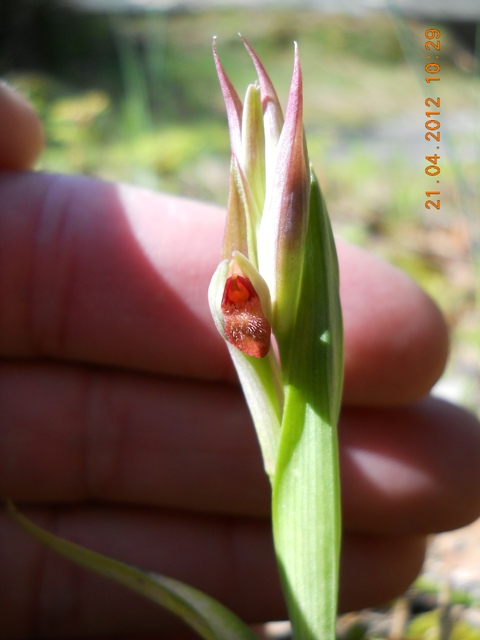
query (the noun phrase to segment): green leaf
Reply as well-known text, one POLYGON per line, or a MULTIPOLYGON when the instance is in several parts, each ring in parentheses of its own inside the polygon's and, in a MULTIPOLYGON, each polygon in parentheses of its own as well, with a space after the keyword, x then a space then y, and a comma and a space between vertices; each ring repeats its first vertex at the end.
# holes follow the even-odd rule
POLYGON ((19 513, 12 503, 8 502, 8 508, 12 516, 26 532, 61 555, 84 567, 121 584, 153 601, 179 616, 203 638, 207 640, 258 640, 258 636, 233 613, 211 597, 192 587, 171 578, 136 568, 87 549, 49 533, 38 526, 19 513))
POLYGON ((335 636, 335 628, 341 529, 339 471, 336 429, 341 399, 343 371, 343 334, 339 290, 338 266, 334 242, 327 213, 316 179, 312 176, 309 222, 299 305, 294 328, 288 341, 281 345, 281 358, 285 384, 285 402, 272 498, 274 539, 283 587, 296 640, 332 640, 335 636))

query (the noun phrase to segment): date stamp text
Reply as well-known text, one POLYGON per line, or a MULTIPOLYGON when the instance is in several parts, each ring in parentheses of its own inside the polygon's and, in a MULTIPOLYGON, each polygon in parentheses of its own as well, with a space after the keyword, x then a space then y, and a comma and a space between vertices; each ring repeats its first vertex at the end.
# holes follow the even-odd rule
MULTIPOLYGON (((426 175, 432 178, 436 178, 434 189, 425 191, 426 200, 424 207, 428 209, 433 208, 439 210, 441 206, 439 181, 438 177, 441 171, 439 163, 440 157, 440 142, 441 138, 440 127, 440 108, 441 104, 440 97, 432 98, 428 97, 425 101, 425 105, 427 109, 425 112, 425 130, 426 128, 425 138, 428 142, 432 142, 432 152, 425 156, 425 159, 428 164, 425 168, 426 175)), ((433 87, 438 86, 434 84, 440 82, 440 73, 441 67, 438 61, 441 43, 440 38, 441 34, 439 30, 435 29, 429 29, 425 31, 425 48, 428 52, 427 57, 428 62, 425 67, 426 76, 424 81, 433 87)))

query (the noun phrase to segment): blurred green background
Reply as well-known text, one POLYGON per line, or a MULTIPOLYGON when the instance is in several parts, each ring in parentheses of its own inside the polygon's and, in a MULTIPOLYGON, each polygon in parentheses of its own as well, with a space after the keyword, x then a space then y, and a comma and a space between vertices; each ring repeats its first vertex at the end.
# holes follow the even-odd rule
POLYGON ((229 145, 226 118, 211 55, 212 35, 218 36, 218 52, 235 85, 243 90, 256 76, 236 32, 241 32, 257 50, 285 102, 292 69, 293 40, 298 41, 304 73, 306 132, 311 160, 319 176, 337 234, 379 253, 408 271, 439 302, 451 325, 454 339, 454 356, 440 389, 443 394, 479 410, 480 399, 480 335, 475 301, 478 277, 479 82, 477 56, 471 42, 437 20, 414 20, 387 9, 383 12, 353 11, 335 14, 307 8, 241 9, 231 4, 223 8, 187 10, 187 4, 163 11, 83 11, 53 0, 2 0, 0 7, 0 74, 32 99, 46 124, 47 147, 39 168, 47 171, 78 172, 226 204, 228 183, 229 145), (425 141, 425 123, 425 97, 441 98, 440 210, 425 208, 425 190, 436 190, 436 179, 425 175, 426 155, 435 152, 431 143, 425 141), (425 29, 438 28, 441 32, 441 82, 425 84, 425 29))

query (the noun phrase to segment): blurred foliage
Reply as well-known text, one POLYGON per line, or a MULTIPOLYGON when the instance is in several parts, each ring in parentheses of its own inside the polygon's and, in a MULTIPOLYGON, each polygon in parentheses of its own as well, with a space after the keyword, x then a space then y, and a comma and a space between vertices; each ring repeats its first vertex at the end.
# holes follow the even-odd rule
POLYGON ((462 621, 452 621, 448 635, 442 634, 442 610, 435 610, 416 616, 409 625, 406 635, 406 640, 421 640, 425 639, 432 640, 480 640, 480 630, 462 621))

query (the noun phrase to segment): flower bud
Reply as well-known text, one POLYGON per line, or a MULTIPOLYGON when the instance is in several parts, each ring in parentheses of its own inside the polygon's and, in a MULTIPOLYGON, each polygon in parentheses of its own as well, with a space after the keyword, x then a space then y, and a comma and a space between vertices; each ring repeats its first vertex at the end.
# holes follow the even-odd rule
POLYGON ((295 45, 295 61, 285 120, 274 88, 266 71, 249 44, 243 39, 257 72, 259 82, 248 87, 243 105, 220 63, 214 44, 214 58, 226 107, 232 148, 230 191, 223 251, 223 257, 228 259, 235 250, 243 252, 257 269, 267 283, 271 295, 273 314, 272 327, 281 347, 285 337, 291 332, 297 311, 305 250, 305 241, 308 224, 310 189, 310 172, 303 130, 302 77, 297 47, 295 45))

